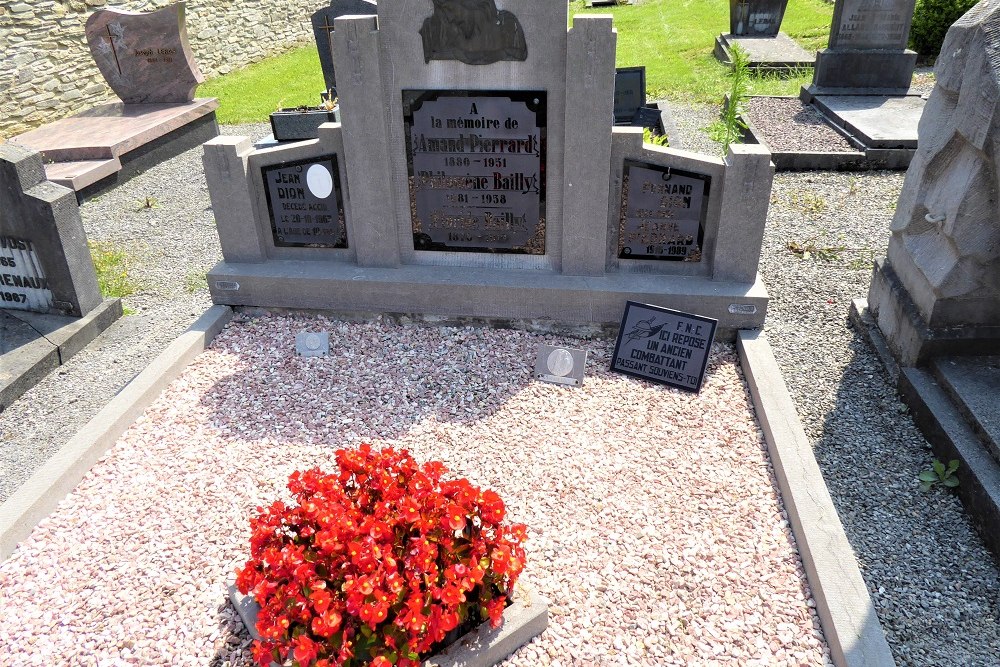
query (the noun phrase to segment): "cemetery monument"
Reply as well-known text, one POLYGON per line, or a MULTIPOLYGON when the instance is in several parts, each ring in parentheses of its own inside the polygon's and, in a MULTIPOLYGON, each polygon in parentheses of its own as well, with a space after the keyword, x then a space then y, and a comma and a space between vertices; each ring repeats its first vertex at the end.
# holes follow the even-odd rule
POLYGON ((103 9, 95 11, 87 21, 86 34, 95 62, 111 88, 121 98, 121 102, 105 104, 14 137, 11 141, 41 153, 46 162, 46 178, 72 189, 82 198, 218 135, 215 113, 219 101, 213 99, 194 99, 194 91, 203 78, 195 62, 188 41, 184 18, 184 6, 182 2, 148 13, 103 9))
POLYGON ((716 39, 714 54, 717 59, 726 64, 731 64, 733 47, 737 45, 747 53, 751 70, 787 71, 812 66, 814 58, 786 34, 779 30, 787 4, 787 0, 730 0, 730 21, 729 32, 719 35, 716 39))
POLYGON ((224 258, 207 276, 213 300, 219 304, 412 314, 439 318, 547 321, 611 327, 618 323, 627 299, 718 319, 720 337, 762 325, 768 299, 757 269, 773 171, 769 153, 760 147, 735 145, 724 159, 642 144, 641 128, 612 128, 616 36, 610 16, 578 16, 567 31, 567 5, 519 0, 428 0, 417 4, 379 3, 377 16, 337 17, 332 35, 343 124, 322 124, 315 140, 257 149, 241 137, 219 137, 205 144, 205 167, 224 258))
POLYGON ((41 156, 20 146, 0 143, 0 411, 54 368, 78 351, 123 314, 119 300, 102 300, 75 196, 71 190, 46 180, 41 156))
POLYGON ((910 89, 917 55, 907 47, 915 0, 836 0, 834 10, 828 47, 817 52, 812 85, 802 88, 800 97, 804 103, 814 105, 830 123, 840 128, 863 145, 868 159, 884 160, 886 167, 907 166, 917 145, 917 126, 925 101, 910 89))
MULTIPOLYGON (((892 233, 885 259, 877 261, 866 306, 877 326, 876 339, 883 341, 899 367, 900 389, 941 460, 959 459, 959 493, 994 553, 1000 554, 1000 354, 1000 150, 1000 114, 996 102, 1000 93, 1000 64, 994 56, 1000 46, 1000 0, 982 0, 950 28, 935 68, 937 81, 919 125, 920 145, 907 174, 891 226, 892 233)), ((866 304, 855 305, 855 315, 866 304)))

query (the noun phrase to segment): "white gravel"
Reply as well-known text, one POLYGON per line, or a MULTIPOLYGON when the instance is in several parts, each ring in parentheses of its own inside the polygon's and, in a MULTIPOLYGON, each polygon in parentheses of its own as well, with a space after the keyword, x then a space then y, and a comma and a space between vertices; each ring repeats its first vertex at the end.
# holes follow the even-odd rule
POLYGON ((331 465, 331 449, 366 441, 409 449, 418 460, 442 459, 457 475, 502 494, 512 519, 530 526, 525 581, 552 602, 549 629, 504 664, 664 664, 821 665, 829 662, 819 626, 732 347, 714 346, 704 387, 697 396, 608 372, 610 340, 580 341, 507 330, 440 328, 269 317, 233 324, 161 396, 8 561, 0 566, 0 608, 18 611, 0 618, 0 661, 34 664, 250 664, 240 629, 225 601, 224 579, 247 556, 248 518, 255 506, 277 499, 291 470, 331 465), (582 388, 565 388, 531 380, 535 351, 540 343, 583 346, 589 351, 588 376, 582 388), (302 359, 293 353, 296 332, 331 330, 331 357, 302 359))

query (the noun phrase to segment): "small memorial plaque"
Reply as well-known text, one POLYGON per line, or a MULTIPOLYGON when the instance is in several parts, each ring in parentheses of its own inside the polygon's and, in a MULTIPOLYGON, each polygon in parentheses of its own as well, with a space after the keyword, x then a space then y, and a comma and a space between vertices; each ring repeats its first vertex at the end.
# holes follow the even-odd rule
POLYGON ((646 103, 645 76, 645 66, 638 67, 617 68, 615 76, 614 101, 614 123, 619 124, 630 124, 638 109, 644 107, 646 103))
POLYGON ((38 259, 33 240, 9 236, 0 236, 0 309, 27 310, 46 313, 53 307, 53 296, 38 259))
POLYGON ((326 356, 329 352, 329 332, 301 332, 296 335, 296 350, 299 355, 304 356, 326 356))
POLYGON ((641 163, 626 161, 624 171, 619 246, 619 258, 665 260, 700 262, 709 195, 711 177, 707 175, 641 163))
POLYGON ((544 254, 544 182, 546 93, 539 91, 402 91, 415 250, 456 251, 454 250, 544 254))
POLYGON ((709 354, 716 330, 717 320, 646 304, 628 301, 612 357, 611 370, 690 391, 699 392, 703 381, 709 354))
POLYGON ((346 228, 344 221, 341 189, 338 185, 339 174, 336 154, 263 167, 261 171, 264 182, 268 208, 275 246, 284 247, 314 247, 347 248, 346 228))
POLYGON ((540 345, 538 352, 535 368, 535 378, 548 382, 573 386, 582 386, 586 365, 587 352, 583 350, 545 345, 540 345))

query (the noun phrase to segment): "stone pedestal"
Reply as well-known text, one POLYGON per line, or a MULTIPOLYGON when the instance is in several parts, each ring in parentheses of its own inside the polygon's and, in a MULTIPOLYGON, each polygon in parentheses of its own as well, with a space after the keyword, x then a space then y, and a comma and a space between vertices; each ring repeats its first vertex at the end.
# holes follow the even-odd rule
POLYGON ((916 62, 917 53, 909 50, 838 49, 828 48, 817 51, 814 68, 813 91, 816 94, 835 89, 864 89, 864 94, 906 94, 909 88, 916 62))

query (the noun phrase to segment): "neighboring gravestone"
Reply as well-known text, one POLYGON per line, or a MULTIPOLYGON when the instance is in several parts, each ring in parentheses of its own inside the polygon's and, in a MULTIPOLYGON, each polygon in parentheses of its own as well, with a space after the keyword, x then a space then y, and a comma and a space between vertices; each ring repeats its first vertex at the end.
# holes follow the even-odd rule
POLYGON ((646 105, 645 66, 617 68, 615 75, 614 98, 614 124, 627 124, 631 123, 639 109, 646 105))
POLYGON ((325 83, 326 89, 336 89, 335 65, 333 61, 330 36, 334 29, 334 19, 340 16, 353 15, 377 15, 377 3, 373 0, 333 0, 328 7, 321 8, 312 15, 311 22, 325 83))
POLYGON ((741 37, 777 37, 788 0, 730 0, 730 35, 741 37))
POLYGON ((22 147, 7 143, 0 145, 0 308, 61 315, 83 316, 101 304, 102 300, 75 196, 73 191, 45 180, 45 172, 40 155, 22 147))
POLYGON ((813 89, 854 88, 904 92, 909 88, 916 61, 917 54, 907 49, 908 37, 916 0, 836 0, 834 10, 828 48, 819 51, 816 57, 813 84, 813 89))
POLYGON ((812 65, 814 58, 786 34, 779 31, 788 0, 730 0, 730 32, 716 37, 714 55, 719 61, 731 65, 733 61, 733 50, 737 45, 746 52, 749 68, 754 70, 787 71, 812 65))
POLYGON ((997 185, 1000 172, 1000 109, 1000 64, 995 55, 1000 47, 1000 0, 991 0, 975 6, 949 30, 935 68, 936 82, 919 125, 919 147, 908 171, 891 226, 892 231, 886 259, 877 267, 868 303, 896 356, 907 366, 916 364, 935 351, 1000 350, 1000 202, 997 185))
POLYGON ((178 3, 150 13, 129 12, 113 9, 96 10, 88 19, 86 25, 87 40, 97 66, 112 89, 127 104, 180 103, 192 102, 197 85, 203 81, 203 77, 195 61, 187 38, 184 3, 178 3))

